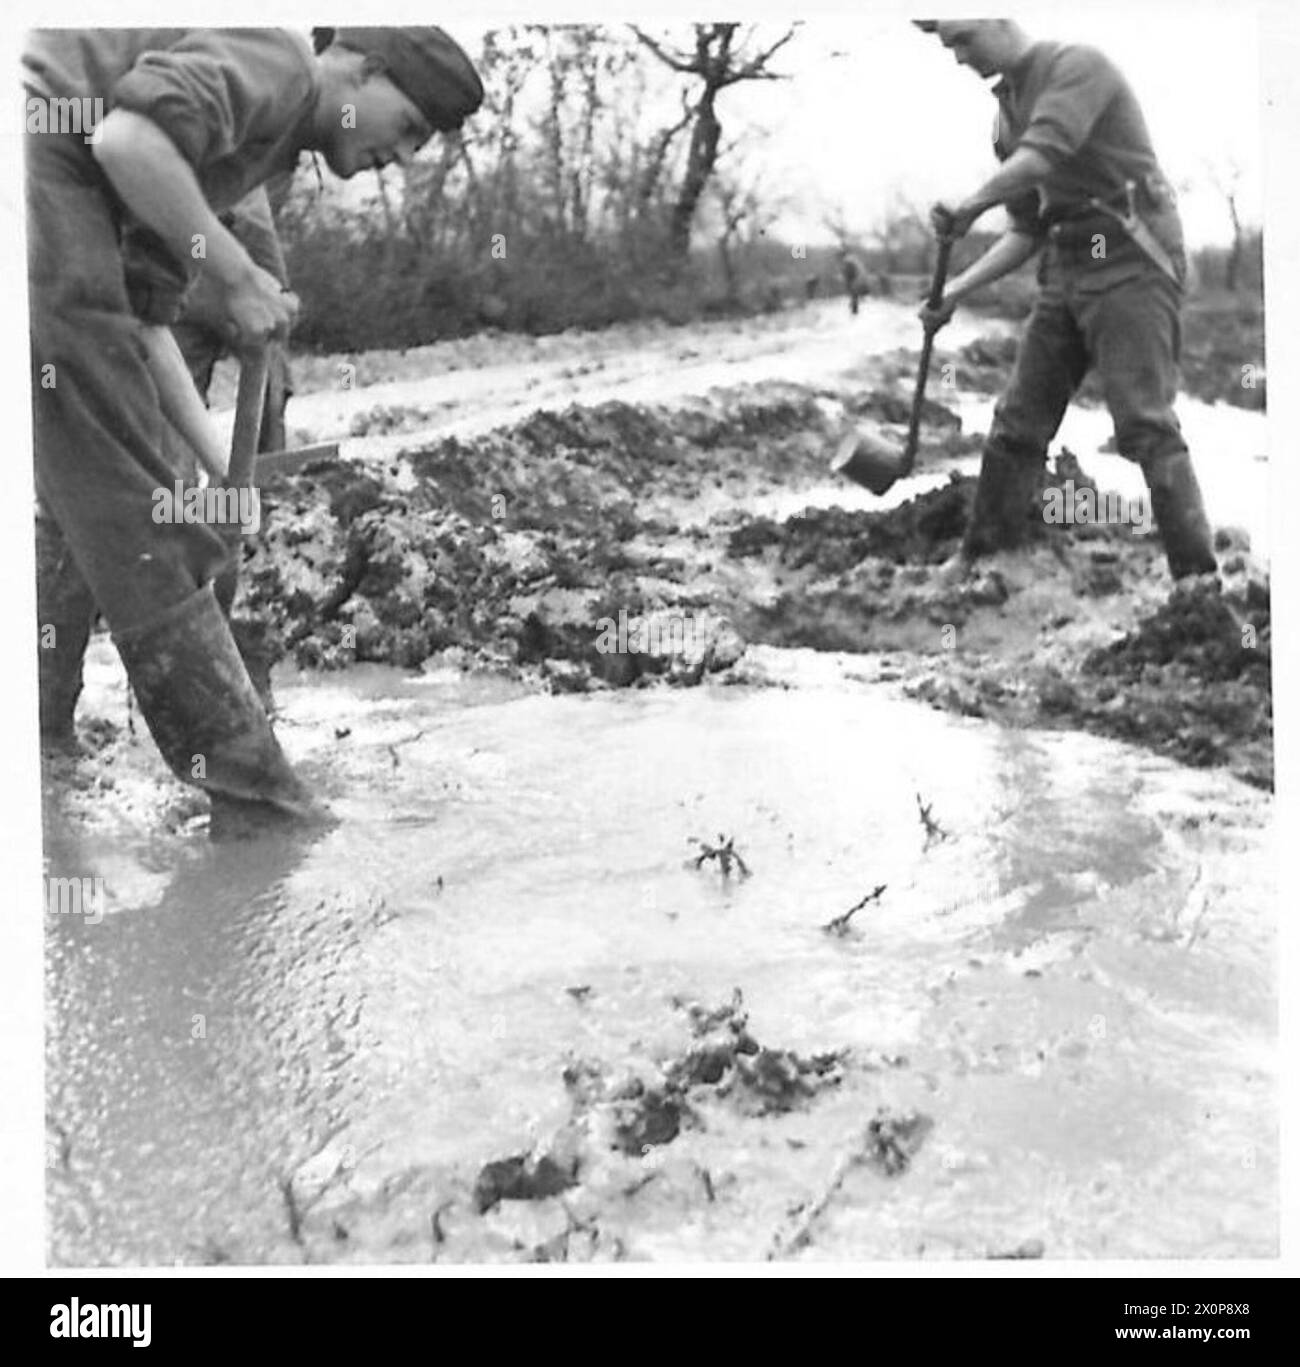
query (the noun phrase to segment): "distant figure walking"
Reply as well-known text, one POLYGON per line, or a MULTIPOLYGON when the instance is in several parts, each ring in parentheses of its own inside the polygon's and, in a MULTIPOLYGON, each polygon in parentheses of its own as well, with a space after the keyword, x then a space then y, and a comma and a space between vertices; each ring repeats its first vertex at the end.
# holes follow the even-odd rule
POLYGON ((849 298, 851 315, 857 315, 860 298, 871 293, 868 274, 863 261, 847 247, 842 247, 839 252, 841 268, 849 298))

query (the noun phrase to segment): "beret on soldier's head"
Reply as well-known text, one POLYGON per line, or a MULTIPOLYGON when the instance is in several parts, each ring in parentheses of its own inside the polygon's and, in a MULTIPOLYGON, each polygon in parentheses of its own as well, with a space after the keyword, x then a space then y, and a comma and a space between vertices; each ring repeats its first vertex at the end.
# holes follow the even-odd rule
POLYGON ((432 26, 403 28, 338 28, 332 43, 366 55, 376 55, 383 60, 388 78, 415 104, 437 132, 454 131, 483 104, 484 93, 481 81, 469 57, 445 31, 432 26))

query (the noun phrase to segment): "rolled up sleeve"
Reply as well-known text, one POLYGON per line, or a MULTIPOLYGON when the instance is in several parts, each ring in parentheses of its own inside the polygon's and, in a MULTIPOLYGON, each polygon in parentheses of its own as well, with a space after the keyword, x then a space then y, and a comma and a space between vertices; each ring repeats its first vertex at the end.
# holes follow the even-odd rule
POLYGON ((1033 148, 1055 166, 1072 156, 1084 145, 1098 120, 1120 89, 1122 83, 1118 71, 1103 54, 1092 48, 1073 46, 1062 50, 1054 61, 1044 88, 1033 106, 1029 122, 1019 141, 1019 146, 1033 148))
POLYGON ((259 187, 232 209, 228 226, 256 264, 274 276, 281 285, 288 286, 288 275, 283 253, 276 229, 267 193, 264 187, 259 187))
POLYGON ((1037 239, 1044 237, 1047 229, 1041 218, 1041 206, 1038 190, 1034 188, 1007 202, 1004 206, 1011 229, 1027 236, 1037 239))
POLYGON ((268 30, 194 30, 170 48, 144 53, 114 87, 111 103, 157 122, 196 172, 251 143, 275 139, 302 117, 303 105, 314 88, 307 60, 287 32, 268 30))

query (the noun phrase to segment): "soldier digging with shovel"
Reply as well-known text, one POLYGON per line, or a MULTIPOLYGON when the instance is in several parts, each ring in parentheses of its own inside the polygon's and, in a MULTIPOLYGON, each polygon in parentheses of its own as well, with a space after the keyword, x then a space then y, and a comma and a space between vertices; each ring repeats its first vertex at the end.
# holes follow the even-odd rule
MULTIPOLYGON (((26 180, 36 488, 40 501, 109 626, 150 732, 176 777, 205 789, 222 824, 282 815, 314 822, 325 814, 283 754, 243 664, 212 584, 232 563, 220 526, 154 519, 155 493, 174 482, 163 439, 169 378, 185 368, 170 328, 180 307, 164 308, 153 291, 147 318, 135 306, 122 256, 122 233, 129 219, 148 229, 183 281, 196 262, 195 242, 203 242, 203 268, 222 300, 227 337, 238 348, 260 345, 291 322, 297 303, 220 222, 217 216, 314 149, 342 179, 411 156, 434 132, 455 130, 483 101, 482 84, 464 52, 440 28, 340 29, 318 57, 302 37, 287 30, 128 29, 39 31, 29 35, 22 58, 27 101, 26 180), (105 111, 91 137, 39 116, 76 102, 105 111)), ((38 576, 39 627, 52 646, 41 651, 42 726, 71 728, 75 691, 60 674, 79 669, 87 622, 80 604, 69 632, 60 623, 61 606, 38 576)))
POLYGON ((1181 225, 1171 188, 1159 168, 1140 107, 1124 77, 1104 55, 1090 47, 1032 41, 1010 20, 914 21, 981 77, 1002 77, 993 89, 999 105, 995 149, 1002 168, 965 200, 939 202, 931 211, 932 224, 942 237, 962 237, 988 208, 1005 204, 1011 227, 985 254, 948 284, 937 307, 923 306, 921 320, 932 336, 965 298, 1043 251, 1037 299, 985 445, 971 521, 946 577, 961 577, 977 556, 1016 545, 1024 534, 1031 504, 1039 494, 1047 449, 1077 388, 1091 368, 1099 372, 1119 451, 1142 468, 1173 579, 1215 574, 1217 568, 1201 493, 1173 406, 1177 385, 1181 304, 1186 274, 1181 225))

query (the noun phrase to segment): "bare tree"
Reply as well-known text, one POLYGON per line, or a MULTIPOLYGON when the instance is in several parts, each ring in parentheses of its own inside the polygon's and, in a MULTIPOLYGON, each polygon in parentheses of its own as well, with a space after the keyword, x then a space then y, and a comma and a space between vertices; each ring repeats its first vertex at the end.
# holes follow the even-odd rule
POLYGON ((928 217, 901 189, 895 188, 888 206, 873 225, 871 235, 886 271, 892 274, 899 271, 912 270, 929 273, 932 268, 935 238, 928 222, 928 217))
POLYGON ((681 133, 691 125, 697 111, 684 91, 681 96, 683 108, 682 116, 676 121, 658 132, 651 141, 645 165, 638 184, 638 207, 643 214, 651 208, 661 190, 664 172, 671 148, 681 133))
POLYGON ((737 23, 695 24, 694 53, 675 49, 632 26, 638 40, 673 71, 699 79, 700 89, 691 106, 691 133, 686 166, 669 218, 669 240, 672 253, 681 260, 689 254, 691 232, 698 206, 718 162, 722 125, 716 111, 717 98, 725 88, 743 81, 789 79, 767 67, 774 55, 792 39, 798 26, 792 27, 768 46, 756 47, 752 27, 737 41, 737 23))
MULTIPOLYGON (((718 248, 727 288, 727 299, 734 304, 739 302, 740 294, 736 257, 737 247, 752 248, 787 206, 787 197, 773 192, 765 182, 763 169, 752 156, 738 161, 730 156, 737 144, 733 143, 721 149, 719 160, 727 163, 715 171, 710 187, 712 200, 717 214, 718 248)), ((749 141, 750 153, 754 151, 755 141, 749 141)), ((765 140, 766 134, 758 134, 758 140, 765 140)))
POLYGON ((1234 293, 1237 289, 1244 251, 1245 233, 1239 210, 1240 186, 1243 172, 1240 163, 1234 158, 1230 158, 1220 165, 1208 163, 1209 176, 1216 189, 1224 198, 1232 225, 1233 239, 1225 270, 1225 287, 1234 293))
POLYGON ((821 216, 822 224, 835 240, 838 248, 842 249, 849 246, 851 239, 851 235, 847 225, 847 219, 841 208, 824 210, 821 216))

